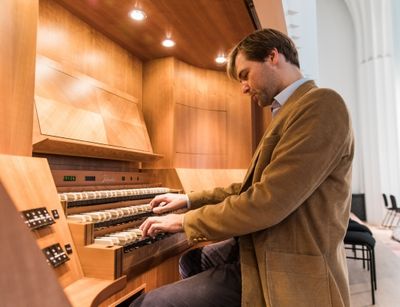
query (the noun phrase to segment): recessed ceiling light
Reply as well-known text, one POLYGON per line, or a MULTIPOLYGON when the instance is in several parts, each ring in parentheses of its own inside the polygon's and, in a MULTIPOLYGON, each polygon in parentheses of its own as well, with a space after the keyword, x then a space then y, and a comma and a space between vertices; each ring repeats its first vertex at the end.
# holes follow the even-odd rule
POLYGON ((168 47, 169 48, 174 46, 175 44, 175 43, 172 39, 168 38, 164 39, 162 42, 162 44, 164 47, 168 47))
POLYGON ((132 10, 129 14, 131 18, 137 21, 141 21, 144 20, 147 16, 144 11, 137 9, 133 9, 135 10, 132 10))
POLYGON ((215 62, 219 64, 223 64, 226 63, 227 59, 226 59, 225 55, 219 55, 215 58, 215 62))

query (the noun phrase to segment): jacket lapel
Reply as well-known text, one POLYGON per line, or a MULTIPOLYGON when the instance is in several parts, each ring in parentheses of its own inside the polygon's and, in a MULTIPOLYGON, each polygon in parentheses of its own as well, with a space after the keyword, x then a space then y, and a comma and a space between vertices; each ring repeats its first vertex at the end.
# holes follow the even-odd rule
POLYGON ((274 125, 272 123, 276 122, 278 117, 283 115, 285 109, 289 109, 289 106, 296 101, 306 93, 310 90, 316 87, 315 82, 311 80, 301 85, 288 99, 284 105, 267 128, 262 138, 261 138, 256 150, 253 156, 251 163, 243 181, 242 185, 240 189, 239 194, 246 190, 252 183, 252 179, 253 175, 260 153, 261 149, 261 145, 265 137, 269 134, 271 130, 274 125))

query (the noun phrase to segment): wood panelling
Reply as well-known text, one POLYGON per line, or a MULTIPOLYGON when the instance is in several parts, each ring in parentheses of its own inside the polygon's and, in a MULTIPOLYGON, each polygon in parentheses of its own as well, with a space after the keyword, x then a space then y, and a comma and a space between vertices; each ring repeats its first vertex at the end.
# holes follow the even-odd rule
POLYGON ((33 138, 35 152, 42 152, 75 155, 93 156, 92 147, 101 150, 102 145, 104 150, 100 158, 109 152, 108 158, 122 158, 124 155, 114 155, 109 150, 113 145, 116 152, 126 150, 129 156, 133 151, 154 156, 142 114, 137 103, 136 98, 124 93, 71 69, 67 69, 62 65, 46 58, 38 57, 36 73, 35 100, 36 120, 38 127, 34 129, 35 134, 41 133, 33 138), (53 143, 46 149, 48 140, 53 143), (67 146, 69 141, 72 146, 67 146))
POLYGON ((0 251, 0 267, 1 275, 0 279, 1 305, 5 307, 23 306, 44 307, 49 307, 58 306, 62 307, 70 305, 49 265, 45 261, 42 251, 38 248, 32 235, 24 223, 20 216, 1 181, 0 188, 0 242, 1 246, 0 251))
POLYGON ((282 0, 253 0, 254 5, 257 11, 257 14, 262 28, 267 28, 271 27, 287 34, 287 30, 285 20, 285 13, 284 15, 282 0))
MULTIPOLYGON (((227 53, 241 38, 255 30, 244 0, 143 0, 137 1, 105 0, 101 1, 83 0, 79 1, 73 0, 56 0, 61 4, 103 33, 112 38, 144 61, 171 56, 195 66, 216 70, 223 70, 223 66, 218 66, 214 60, 218 53, 227 53), (129 11, 134 8, 136 3, 147 13, 147 19, 142 22, 136 22, 129 18, 129 11), (177 42, 173 48, 165 48, 161 45, 161 41, 168 33, 177 42)), ((275 0, 263 0, 270 2, 275 0)))
MULTIPOLYGON (((72 68, 137 98, 140 104, 142 95, 142 64, 140 60, 116 43, 98 32, 90 26, 51 0, 40 0, 39 13, 39 20, 37 46, 38 53, 72 68)), ((93 13, 92 10, 87 13, 93 13)))
MULTIPOLYGON (((100 302, 121 289, 126 285, 126 276, 113 280, 85 277, 82 271, 80 260, 78 256, 76 245, 71 236, 65 216, 58 197, 49 167, 45 159, 4 155, 0 155, 0 193, 1 209, 7 210, 1 213, 1 217, 9 217, 10 221, 0 223, 1 227, 0 242, 3 246, 0 253, 1 257, 0 265, 7 264, 6 268, 2 267, 2 274, 12 281, 11 287, 1 284, 2 296, 2 303, 6 302, 6 306, 68 306, 64 296, 59 293, 59 284, 63 288, 73 306, 97 306, 100 302), (34 230, 27 236, 28 227, 22 224, 21 217, 18 213, 18 222, 15 218, 16 213, 10 210, 12 206, 19 211, 45 207, 53 217, 52 211, 57 210, 59 217, 54 219, 54 224, 34 230), (56 244, 57 242, 65 252, 65 244, 71 245, 72 253, 68 254, 69 260, 55 268, 50 267, 40 249, 56 244), (26 272, 19 272, 17 265, 26 268, 26 272), (4 288, 9 289, 10 293, 3 293, 4 288), (37 293, 31 293, 36 287, 37 293), (18 285, 14 281, 21 281, 18 285), (29 261, 26 256, 32 257, 29 261), (10 230, 16 232, 11 234, 10 230)), ((97 261, 105 260, 94 256, 92 263, 95 268, 97 261)), ((99 270, 97 273, 92 271, 91 275, 97 277, 104 273, 99 270)))
POLYGON ((247 169, 189 169, 177 168, 176 171, 181 183, 185 193, 212 189, 216 187, 225 187, 233 183, 241 183, 245 176, 247 169))
POLYGON ((143 113, 150 138, 154 150, 165 157, 155 164, 159 167, 173 167, 175 142, 174 133, 174 126, 175 110, 173 84, 174 86, 174 64, 175 60, 172 58, 165 58, 147 62, 143 68, 143 113))
POLYGON ((176 153, 183 154, 217 155, 226 155, 227 121, 227 112, 223 111, 202 109, 179 104, 176 104, 176 123, 184 124, 184 129, 176 129, 176 133, 175 136, 177 140, 176 145, 176 153), (194 137, 196 136, 203 136, 201 137, 194 137))
MULTIPOLYGON (((32 233, 39 247, 43 248, 56 243, 65 244, 71 244, 72 250, 76 251, 63 211, 61 207, 48 164, 45 159, 21 157, 15 157, 0 155, 0 167, 2 171, 0 175, 0 180, 1 184, 8 193, 11 200, 14 205, 19 211, 42 207, 46 207, 48 211, 58 210, 60 218, 52 226, 33 231, 32 233)), ((65 287, 83 277, 82 271, 76 253, 72 253, 69 261, 54 270, 62 287, 65 287)))
POLYGON ((38 13, 38 0, 29 1, 19 0, 3 0, 0 15, 0 35, 1 39, 0 54, 0 125, 1 129, 0 138, 0 153, 31 156, 32 121, 34 81, 36 40, 37 15, 38 13))
POLYGON ((169 258, 152 269, 148 270, 142 274, 132 276, 128 275, 128 284, 123 290, 112 296, 101 304, 100 306, 115 306, 114 303, 119 300, 124 299, 128 300, 130 296, 133 296, 138 290, 143 289, 147 292, 153 289, 158 288, 164 285, 172 283, 180 279, 179 275, 178 264, 181 254, 179 254, 169 258))
POLYGON ((241 94, 239 84, 228 79, 225 73, 197 68, 172 58, 166 58, 145 63, 144 70, 143 110, 152 143, 155 151, 162 154, 167 158, 157 163, 156 167, 165 168, 175 167, 194 168, 243 168, 247 167, 251 157, 251 110, 249 100, 241 94))

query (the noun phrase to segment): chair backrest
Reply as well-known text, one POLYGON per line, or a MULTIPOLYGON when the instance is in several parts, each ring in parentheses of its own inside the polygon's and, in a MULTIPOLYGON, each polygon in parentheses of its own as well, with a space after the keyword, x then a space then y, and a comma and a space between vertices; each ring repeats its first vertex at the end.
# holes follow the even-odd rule
POLYGON ((389 206, 386 194, 384 192, 382 195, 384 200, 384 204, 386 208, 389 208, 389 206))
POLYGON ((393 209, 395 210, 397 209, 397 205, 395 196, 394 195, 390 195, 391 204, 393 209))

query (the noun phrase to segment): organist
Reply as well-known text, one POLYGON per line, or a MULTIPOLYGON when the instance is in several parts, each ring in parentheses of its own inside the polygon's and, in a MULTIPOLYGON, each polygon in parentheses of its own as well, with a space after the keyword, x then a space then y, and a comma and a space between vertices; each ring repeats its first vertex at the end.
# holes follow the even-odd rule
POLYGON ((169 194, 157 197, 151 202, 154 212, 161 213, 187 207, 189 211, 183 214, 171 214, 149 218, 140 226, 144 236, 154 236, 160 232, 184 232, 190 241, 195 242, 212 240, 220 243, 190 251, 182 257, 180 265, 182 280, 152 291, 139 297, 131 306, 330 306, 350 306, 346 264, 343 241, 349 216, 351 167, 353 155, 353 137, 349 115, 342 98, 332 90, 318 88, 313 81, 303 78, 299 66, 297 51, 292 41, 285 35, 275 30, 265 29, 254 32, 240 42, 231 52, 228 67, 228 74, 242 83, 242 92, 251 96, 251 102, 264 107, 272 107, 273 119, 266 131, 253 157, 252 163, 242 184, 233 184, 229 187, 175 196, 169 194))

